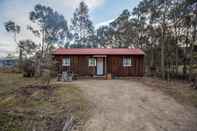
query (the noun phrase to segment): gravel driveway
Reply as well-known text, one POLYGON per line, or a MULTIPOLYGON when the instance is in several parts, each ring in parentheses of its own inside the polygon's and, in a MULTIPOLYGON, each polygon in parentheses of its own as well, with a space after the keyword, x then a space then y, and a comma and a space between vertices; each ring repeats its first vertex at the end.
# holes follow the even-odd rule
POLYGON ((197 120, 195 110, 189 107, 186 107, 178 103, 172 98, 166 95, 159 91, 156 91, 144 85, 139 82, 135 82, 131 80, 113 80, 109 81, 105 80, 80 80, 73 83, 80 86, 90 101, 95 105, 93 111, 92 117, 88 121, 85 126, 85 131, 197 131, 197 120))

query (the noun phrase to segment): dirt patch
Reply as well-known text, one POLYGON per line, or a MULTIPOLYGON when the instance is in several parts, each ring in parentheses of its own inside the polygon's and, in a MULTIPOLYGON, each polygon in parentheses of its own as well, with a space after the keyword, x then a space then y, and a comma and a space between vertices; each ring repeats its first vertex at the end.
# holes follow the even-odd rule
POLYGON ((89 100, 95 105, 92 116, 85 125, 84 130, 89 131, 118 131, 122 130, 127 131, 186 131, 196 131, 197 127, 197 110, 191 107, 183 105, 179 103, 173 98, 159 90, 149 87, 148 85, 142 84, 142 82, 129 79, 130 80, 113 80, 109 81, 103 80, 87 80, 77 81, 73 83, 81 87, 83 91, 86 95, 89 100))
POLYGON ((22 95, 29 95, 33 94, 33 92, 39 91, 43 90, 42 91, 52 92, 52 91, 55 87, 43 85, 27 85, 29 86, 22 87, 16 91, 18 92, 16 93, 20 93, 22 95))
POLYGON ((57 87, 53 86, 39 85, 27 85, 29 86, 22 87, 16 90, 15 92, 17 97, 23 96, 24 98, 27 97, 31 97, 31 99, 38 100, 46 100, 50 98, 52 96, 55 89, 55 88, 59 88, 56 86, 57 87))

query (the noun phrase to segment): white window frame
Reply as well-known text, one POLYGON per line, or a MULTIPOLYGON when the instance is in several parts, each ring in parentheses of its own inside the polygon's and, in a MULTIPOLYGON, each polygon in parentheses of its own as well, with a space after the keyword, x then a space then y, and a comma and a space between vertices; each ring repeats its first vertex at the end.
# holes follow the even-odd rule
POLYGON ((123 57, 123 67, 131 67, 132 65, 132 58, 130 57, 123 57))
POLYGON ((89 58, 88 61, 88 66, 91 67, 96 67, 96 58, 89 58), (94 60, 94 63, 92 63, 92 60, 94 60))
POLYGON ((65 57, 64 59, 63 57, 62 64, 64 66, 70 66, 71 61, 70 63, 70 57, 65 57), (67 62, 66 63, 66 61, 67 61, 67 62))

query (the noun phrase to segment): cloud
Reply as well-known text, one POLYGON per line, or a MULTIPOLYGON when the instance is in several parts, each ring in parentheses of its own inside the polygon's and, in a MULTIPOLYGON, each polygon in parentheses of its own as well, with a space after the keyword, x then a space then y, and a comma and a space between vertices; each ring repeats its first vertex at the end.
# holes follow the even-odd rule
POLYGON ((9 48, 4 48, 0 47, 0 57, 6 57, 10 52, 11 54, 15 53, 15 50, 14 50, 10 48, 8 49, 9 48))
POLYGON ((100 6, 104 3, 104 0, 38 0, 34 0, 35 2, 48 5, 51 6, 57 7, 58 5, 58 7, 63 6, 68 9, 69 8, 76 8, 79 4, 81 1, 84 1, 88 5, 90 9, 92 9, 96 8, 100 6))
POLYGON ((9 35, 5 33, 4 35, 4 33, 0 33, 1 38, 0 47, 0 57, 5 56, 10 53, 14 53, 16 50, 16 46, 13 41, 11 37, 9 37, 9 35))
MULTIPOLYGON (((85 4, 86 2, 88 6, 91 10, 92 9, 96 8, 100 6, 104 3, 104 0, 84 0, 85 4)), ((68 0, 63 0, 66 1, 65 5, 69 7, 71 7, 76 8, 82 0, 69 0, 71 2, 67 2, 68 0)))
POLYGON ((96 30, 97 29, 102 26, 107 26, 116 19, 111 19, 97 24, 95 26, 96 30))

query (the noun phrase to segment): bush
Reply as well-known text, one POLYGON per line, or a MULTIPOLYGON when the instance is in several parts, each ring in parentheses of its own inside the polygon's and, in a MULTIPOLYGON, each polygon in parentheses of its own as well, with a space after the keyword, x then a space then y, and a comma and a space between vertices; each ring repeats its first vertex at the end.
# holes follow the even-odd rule
POLYGON ((52 78, 51 73, 52 72, 48 69, 44 69, 42 73, 42 74, 41 78, 42 84, 47 85, 49 85, 52 78))
POLYGON ((35 74, 35 64, 32 60, 28 59, 29 60, 25 60, 22 65, 23 75, 25 77, 33 77, 35 74))
POLYGON ((54 59, 53 59, 51 55, 48 55, 47 58, 46 58, 44 63, 45 63, 43 67, 42 65, 42 70, 41 77, 43 84, 45 84, 49 85, 52 78, 57 76, 57 65, 56 67, 57 63, 54 59))

